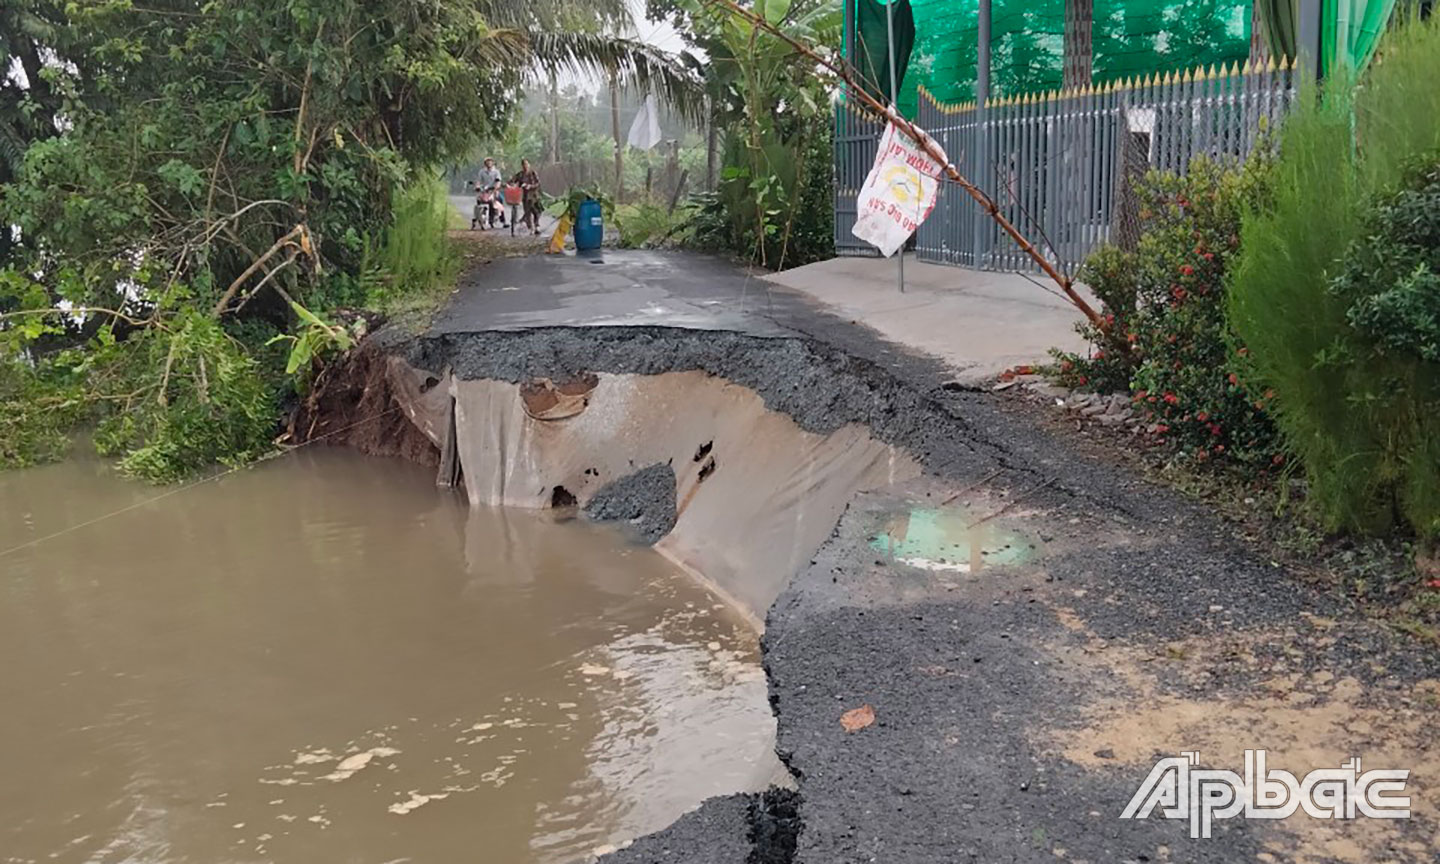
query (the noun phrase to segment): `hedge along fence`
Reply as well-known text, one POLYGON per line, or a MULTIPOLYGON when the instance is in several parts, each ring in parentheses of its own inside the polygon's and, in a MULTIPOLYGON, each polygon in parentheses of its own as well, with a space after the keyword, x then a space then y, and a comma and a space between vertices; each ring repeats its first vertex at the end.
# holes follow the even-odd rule
MULTIPOLYGON (((1133 244, 1138 218, 1134 184, 1147 170, 1158 169, 1183 175, 1196 156, 1241 159, 1250 152, 1263 130, 1280 122, 1294 100, 1296 80, 1293 62, 1231 65, 1126 79, 1105 85, 998 99, 981 108, 972 103, 945 105, 921 88, 917 121, 942 145, 959 170, 996 199, 1005 215, 1067 271, 1073 272, 1093 249, 1107 240, 1123 247, 1133 244)), ((944 183, 935 211, 916 233, 916 248, 919 259, 983 269, 1034 270, 1034 264, 962 190, 944 183)), ((870 168, 884 124, 847 102, 837 107, 836 161, 836 244, 839 254, 873 254, 873 250, 850 235, 857 192, 870 168)))
POLYGON ((1309 479, 1310 500, 1329 527, 1380 533, 1405 525, 1428 542, 1432 557, 1440 535, 1440 287, 1433 275, 1440 266, 1440 81, 1440 18, 1393 29, 1360 82, 1333 77, 1317 98, 1302 98, 1280 135, 1273 205, 1245 220, 1240 254, 1228 291, 1230 327, 1248 347, 1258 381, 1277 392, 1276 421, 1309 479))

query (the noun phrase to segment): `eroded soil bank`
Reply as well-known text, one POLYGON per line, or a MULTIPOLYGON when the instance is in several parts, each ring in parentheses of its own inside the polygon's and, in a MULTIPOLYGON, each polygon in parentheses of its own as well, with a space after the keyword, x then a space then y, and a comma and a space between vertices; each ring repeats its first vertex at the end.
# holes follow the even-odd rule
MULTIPOLYGON (((890 466, 910 460, 924 472, 865 477, 847 494, 848 511, 774 588, 763 645, 780 755, 798 779, 800 800, 793 819, 753 798, 719 799, 613 856, 616 861, 754 862, 1149 861, 1435 861, 1437 850, 1435 733, 1430 725, 1440 668, 1418 645, 1357 617, 1245 548, 1206 512, 1113 466, 1088 460, 983 394, 950 385, 943 367, 878 340, 864 328, 816 314, 794 338, 642 327, 553 328, 431 336, 392 347, 393 374, 416 391, 409 408, 440 447, 442 480, 454 478, 464 432, 448 427, 450 399, 464 410, 471 387, 500 393, 505 416, 482 427, 529 431, 529 443, 618 401, 600 383, 645 388, 645 380, 685 375, 672 400, 644 409, 676 456, 629 460, 646 449, 646 429, 585 439, 625 446, 595 483, 565 490, 583 505, 601 490, 622 490, 607 506, 653 529, 655 482, 634 482, 634 501, 617 483, 658 463, 676 475, 676 503, 747 459, 746 446, 727 445, 704 482, 706 437, 684 423, 724 415, 707 387, 742 389, 766 409, 822 443, 846 433, 890 466), (1270 765, 1301 775, 1358 756, 1367 768, 1409 768, 1413 816, 1402 820, 1224 820, 1208 839, 1191 839, 1186 822, 1118 818, 1156 760, 1198 749, 1202 766, 1242 771, 1246 749, 1267 749, 1270 765), (874 723, 848 732, 840 717, 863 704, 873 708, 874 723), (579 390, 602 395, 573 415, 579 390), (548 391, 522 409, 522 389, 548 391)), ((488 461, 484 496, 517 496, 541 507, 555 491, 536 453, 577 451, 516 446, 514 438, 470 449, 512 455, 488 461), (526 481, 494 487, 495 476, 526 481)), ((741 547, 736 573, 750 572, 741 547)))

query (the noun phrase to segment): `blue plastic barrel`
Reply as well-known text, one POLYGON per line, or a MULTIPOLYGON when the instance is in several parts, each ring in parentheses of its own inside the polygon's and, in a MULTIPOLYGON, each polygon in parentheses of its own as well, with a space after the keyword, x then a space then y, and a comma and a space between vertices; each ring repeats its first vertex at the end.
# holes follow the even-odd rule
POLYGON ((603 239, 603 221, 601 205, 593 199, 585 199, 578 208, 578 215, 573 228, 574 241, 577 251, 587 251, 601 248, 603 239))

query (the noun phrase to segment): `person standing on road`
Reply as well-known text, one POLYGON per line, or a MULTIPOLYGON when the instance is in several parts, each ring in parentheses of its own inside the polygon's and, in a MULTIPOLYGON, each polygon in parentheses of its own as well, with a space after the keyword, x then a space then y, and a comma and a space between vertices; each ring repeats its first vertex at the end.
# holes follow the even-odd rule
POLYGON ((523 202, 524 224, 536 235, 540 235, 539 222, 542 209, 540 183, 538 175, 531 167, 528 159, 522 159, 520 171, 511 179, 511 183, 520 187, 523 195, 523 202))

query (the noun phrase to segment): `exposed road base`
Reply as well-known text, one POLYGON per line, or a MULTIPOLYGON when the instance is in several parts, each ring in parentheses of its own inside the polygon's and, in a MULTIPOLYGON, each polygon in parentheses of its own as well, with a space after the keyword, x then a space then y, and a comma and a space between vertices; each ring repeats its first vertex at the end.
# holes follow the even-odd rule
MULTIPOLYGON (((955 383, 948 368, 791 295, 768 296, 762 312, 746 303, 740 331, 676 326, 565 326, 580 288, 540 310, 508 306, 511 284, 491 283, 499 308, 462 296, 436 331, 407 348, 414 369, 449 370, 457 380, 565 381, 587 373, 641 375, 701 371, 750 390, 809 432, 822 434, 852 423, 915 459, 925 475, 857 496, 831 536, 783 588, 766 615, 765 660, 778 727, 777 749, 799 782, 798 833, 749 816, 753 796, 722 798, 606 859, 621 862, 799 862, 805 864, 940 862, 1432 862, 1440 851, 1435 809, 1440 755, 1432 720, 1440 689, 1440 664, 1417 644, 1364 619, 1253 554, 1206 511, 1115 466, 1086 458, 991 395, 955 383), (1300 775, 1359 756, 1364 768, 1410 768, 1414 817, 1402 820, 1222 820, 1209 839, 1191 839, 1184 821, 1118 817, 1157 759, 1199 750, 1201 766, 1241 771, 1246 748, 1266 748, 1270 766, 1300 775), (874 719, 852 722, 848 732, 840 718, 867 705, 874 719)), ((656 305, 688 320, 708 309, 696 295, 656 305)), ((636 482, 637 500, 653 497, 654 484, 636 482)))

